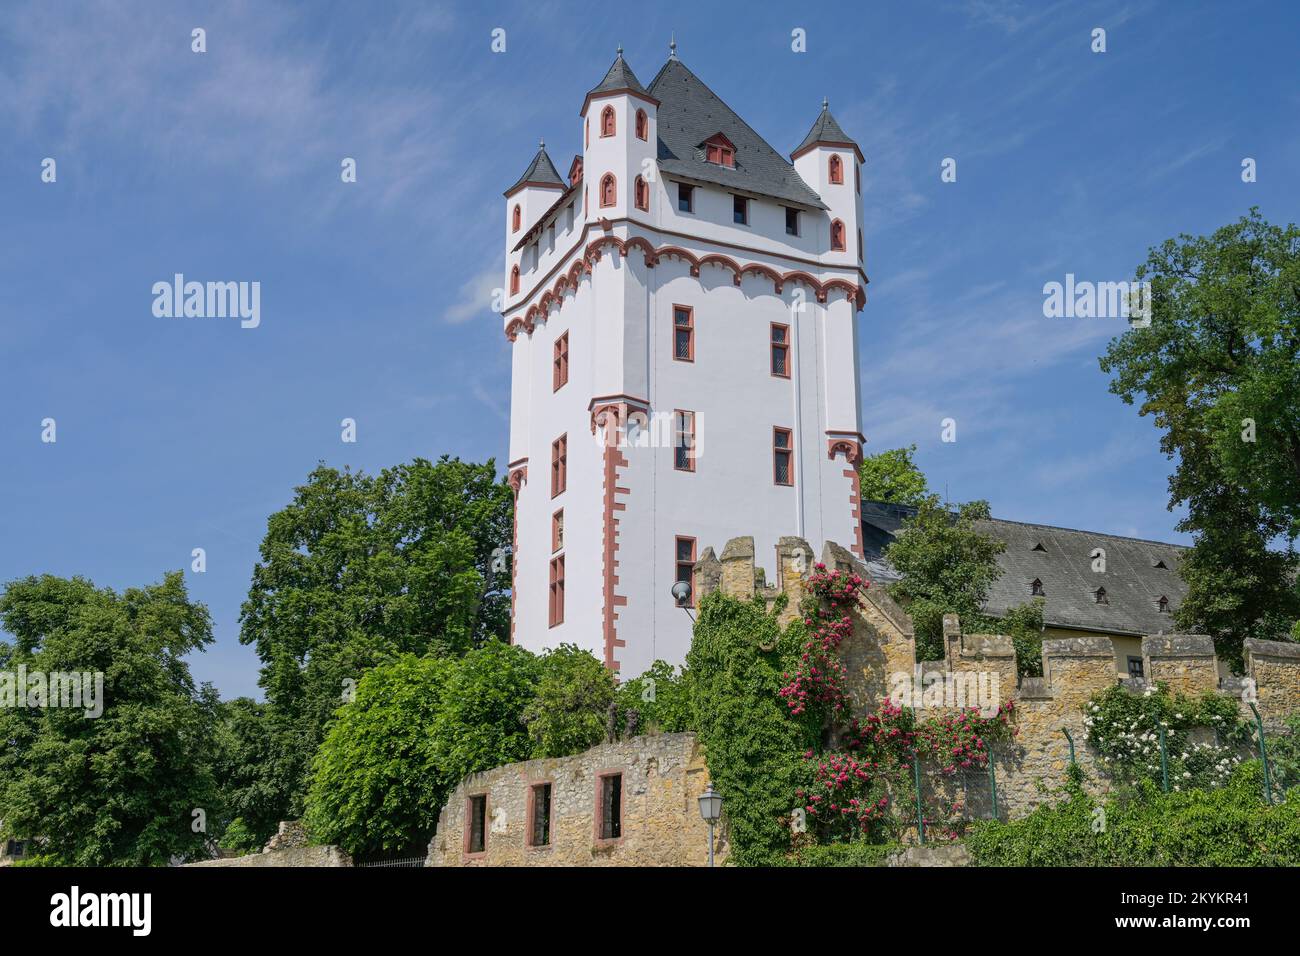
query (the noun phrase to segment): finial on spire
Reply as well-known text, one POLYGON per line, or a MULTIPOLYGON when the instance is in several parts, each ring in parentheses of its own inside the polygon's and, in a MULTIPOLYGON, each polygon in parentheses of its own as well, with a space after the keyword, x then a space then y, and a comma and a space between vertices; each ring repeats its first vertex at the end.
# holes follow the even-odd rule
POLYGON ((823 111, 827 111, 829 104, 828 98, 824 96, 822 105, 823 111))
POLYGON ((670 59, 676 59, 676 51, 677 45, 675 41, 675 31, 671 34, 670 41, 670 59))
POLYGON ((620 58, 623 53, 623 48, 620 42, 617 48, 617 54, 620 58))
POLYGON ((545 149, 545 145, 544 138, 540 140, 539 141, 539 149, 543 150, 545 149))

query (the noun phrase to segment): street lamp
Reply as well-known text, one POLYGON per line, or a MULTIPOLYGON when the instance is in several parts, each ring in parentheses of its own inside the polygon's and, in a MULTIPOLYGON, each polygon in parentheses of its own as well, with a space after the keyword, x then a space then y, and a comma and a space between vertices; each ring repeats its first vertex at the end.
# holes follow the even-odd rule
POLYGON ((676 581, 671 588, 671 594, 676 604, 685 610, 689 617, 694 621, 694 617, 690 611, 690 601, 692 590, 691 584, 686 581, 676 581))
POLYGON ((722 795, 716 791, 710 782, 705 792, 698 798, 699 808, 701 816, 709 825, 709 868, 714 867, 714 828, 721 816, 723 800, 722 795))

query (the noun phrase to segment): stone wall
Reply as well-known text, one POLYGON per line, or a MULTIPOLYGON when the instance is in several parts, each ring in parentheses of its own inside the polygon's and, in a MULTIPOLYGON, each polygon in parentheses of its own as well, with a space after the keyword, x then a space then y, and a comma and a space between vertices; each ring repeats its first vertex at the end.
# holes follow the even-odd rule
POLYGON ((307 846, 250 854, 243 856, 203 861, 186 865, 197 867, 279 867, 292 868, 315 867, 351 867, 353 863, 349 855, 338 846, 307 846))
MULTIPOLYGON (((697 800, 707 786, 708 776, 701 747, 693 733, 636 737, 596 747, 579 755, 511 764, 467 777, 452 793, 439 818, 436 834, 429 847, 427 866, 605 866, 698 866, 707 864, 709 837, 707 824, 700 817, 697 800), (597 839, 597 809, 599 777, 613 773, 622 773, 622 835, 616 840, 597 839), (550 842, 544 847, 531 846, 530 793, 535 784, 551 784, 550 842), (483 853, 467 853, 466 831, 468 800, 486 793, 486 845, 483 853)), ((724 825, 717 829, 715 851, 718 863, 725 859, 728 850, 724 825)))
MULTIPOLYGON (((1089 789, 1102 794, 1109 788, 1106 776, 1086 742, 1083 706, 1092 696, 1118 683, 1139 692, 1146 684, 1124 680, 1115 671, 1115 647, 1109 636, 1097 635, 1049 638, 1042 641, 1043 677, 1018 680, 1013 643, 1006 635, 964 634, 955 615, 944 620, 944 660, 917 662, 912 621, 879 585, 868 589, 861 607, 854 612, 852 633, 839 650, 848 673, 847 687, 855 715, 870 713, 891 691, 896 675, 978 675, 998 681, 998 698, 1015 701, 1017 737, 993 747, 999 817, 1020 817, 1052 796, 1066 781, 1072 736, 1075 758, 1087 775, 1089 789)), ((1245 700, 1257 695, 1259 712, 1267 727, 1276 728, 1288 714, 1300 711, 1300 644, 1250 640, 1245 647, 1246 679, 1223 679, 1211 640, 1204 635, 1150 635, 1140 642, 1146 681, 1166 684, 1171 692, 1196 695, 1212 690, 1242 699, 1242 714, 1250 716, 1245 700)), ((752 539, 734 539, 726 545, 720 564, 709 547, 695 567, 701 596, 719 587, 727 595, 747 601, 758 595, 771 606, 783 591, 790 597, 781 621, 792 620, 805 591, 802 576, 813 568, 812 548, 800 538, 783 538, 779 547, 781 580, 769 587, 755 572, 752 539)), ((930 770, 925 785, 930 792, 948 799, 961 794, 973 816, 990 815, 992 786, 979 774, 943 778, 930 770)), ((856 572, 867 579, 867 569, 850 551, 827 542, 820 560, 827 568, 856 572)))

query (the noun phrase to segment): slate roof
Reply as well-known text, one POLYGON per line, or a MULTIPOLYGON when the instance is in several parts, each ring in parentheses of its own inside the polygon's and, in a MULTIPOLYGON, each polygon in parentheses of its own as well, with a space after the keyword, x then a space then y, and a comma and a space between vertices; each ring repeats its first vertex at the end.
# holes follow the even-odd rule
POLYGON ((503 194, 507 197, 527 183, 555 185, 567 189, 567 184, 557 171, 546 151, 542 144, 537 153, 528 167, 520 178, 503 194))
POLYGON ((647 96, 652 96, 639 81, 623 57, 620 46, 616 59, 609 69, 604 79, 586 95, 589 100, 592 96, 602 93, 616 91, 629 90, 647 96))
POLYGON ((649 94, 660 102, 657 113, 659 167, 664 173, 816 209, 827 208, 786 159, 778 153, 678 59, 674 57, 666 62, 649 86, 649 94), (736 145, 735 169, 707 163, 701 143, 720 132, 736 145))
MULTIPOLYGON (((1042 582, 1045 626, 1139 636, 1175 631, 1171 613, 1160 612, 1156 604, 1161 596, 1168 598, 1170 612, 1181 604, 1187 589, 1177 571, 1185 547, 1173 544, 1044 525, 994 519, 977 523, 981 530, 1001 540, 1007 548, 997 559, 1003 574, 991 588, 984 610, 992 616, 1002 616, 1010 607, 1032 600, 1031 583, 1036 579, 1042 582), (1090 555, 1096 547, 1105 550, 1106 572, 1092 572, 1090 555), (1096 603, 1096 588, 1105 588, 1107 603, 1096 603)), ((880 556, 913 508, 882 502, 863 501, 861 510, 868 570, 881 581, 898 580, 899 574, 880 556)))
POLYGON ((793 151, 792 156, 796 156, 807 148, 819 143, 843 145, 851 145, 860 156, 861 151, 857 144, 846 134, 832 115, 829 110, 828 102, 823 101, 823 108, 809 132, 799 146, 793 151))

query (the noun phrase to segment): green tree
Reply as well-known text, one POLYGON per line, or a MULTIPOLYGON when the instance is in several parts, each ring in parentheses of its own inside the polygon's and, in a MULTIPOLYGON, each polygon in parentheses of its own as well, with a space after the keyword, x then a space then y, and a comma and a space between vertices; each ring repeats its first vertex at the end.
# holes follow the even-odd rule
MULTIPOLYGON (((421 459, 371 475, 318 466, 286 507, 270 516, 248 596, 241 610, 241 642, 255 647, 262 664, 259 682, 272 709, 265 726, 276 735, 269 749, 278 756, 269 778, 249 785, 278 788, 279 819, 300 816, 310 761, 344 695, 371 667, 406 653, 455 656, 508 634, 509 581, 501 560, 510 542, 512 499, 508 487, 496 478, 494 462, 478 465, 444 457, 434 463, 421 459)), ((231 797, 236 804, 253 799, 238 792, 231 797)))
POLYGON ((200 857, 209 839, 193 811, 216 816, 218 807, 211 763, 218 700, 211 686, 196 687, 183 657, 211 643, 211 623, 206 606, 189 600, 181 571, 166 574, 161 583, 118 593, 96 587, 85 578, 31 577, 10 582, 0 597, 0 622, 16 640, 0 650, 6 670, 25 666, 28 673, 87 672, 102 674, 102 715, 92 718, 76 707, 0 708, 0 816, 11 835, 42 840, 41 852, 57 864, 86 866, 167 864, 170 859, 200 857))
POLYGON ((533 744, 533 757, 559 757, 578 753, 605 741, 609 707, 615 700, 615 683, 611 671, 591 653, 570 644, 562 644, 539 659, 539 678, 535 696, 525 709, 523 717, 533 744))
POLYGON ((1043 612, 1045 604, 1042 598, 1037 598, 1029 602, 1009 608, 997 625, 998 632, 1011 636, 1016 653, 1018 676, 1023 677, 1043 677, 1042 652, 1043 612))
POLYGON ((663 660, 656 660, 648 670, 636 678, 626 681, 619 685, 617 695, 621 726, 626 727, 629 714, 636 711, 638 732, 676 733, 694 729, 688 676, 663 660))
POLYGON ((292 728, 276 725, 278 713, 269 705, 246 697, 220 703, 215 739, 214 774, 222 793, 219 842, 223 848, 239 850, 258 850, 276 832, 278 824, 284 817, 283 795, 295 785, 295 748, 286 753, 285 744, 293 740, 292 728))
POLYGON ((877 454, 864 456, 858 467, 862 499, 888 502, 913 506, 919 505, 929 492, 925 476, 912 460, 917 448, 914 444, 906 448, 900 448, 883 451, 877 454))
POLYGON ((438 815, 448 793, 448 778, 438 764, 435 729, 446 686, 458 663, 451 659, 406 655, 368 671, 358 685, 355 700, 342 708, 314 760, 312 783, 306 799, 306 821, 313 836, 323 842, 339 844, 353 854, 400 850, 428 842, 436 828, 438 815))
POLYGON ((1253 208, 1247 216, 1207 237, 1180 236, 1152 249, 1135 276, 1151 285, 1152 321, 1112 340, 1100 362, 1101 370, 1112 375, 1110 390, 1151 418, 1162 433, 1159 447, 1177 464, 1170 480, 1170 508, 1185 504, 1189 512, 1179 527, 1196 535, 1192 553, 1182 566, 1190 592, 1179 613, 1179 626, 1209 632, 1223 655, 1239 661, 1241 638, 1253 636, 1283 637, 1286 628, 1278 623, 1300 618, 1300 600, 1294 584, 1297 562, 1292 546, 1300 530, 1300 276, 1300 229, 1270 225, 1253 208), (1269 546, 1278 540, 1286 544, 1281 553, 1269 546))
POLYGON ((955 612, 967 631, 991 626, 981 610, 989 589, 1001 574, 996 559, 1005 549, 1005 544, 978 529, 976 522, 989 519, 988 502, 976 501, 959 505, 955 513, 943 507, 937 495, 923 497, 914 516, 907 519, 884 553, 887 560, 903 577, 889 587, 891 595, 905 606, 913 618, 918 659, 933 660, 943 657, 942 615, 955 612))

